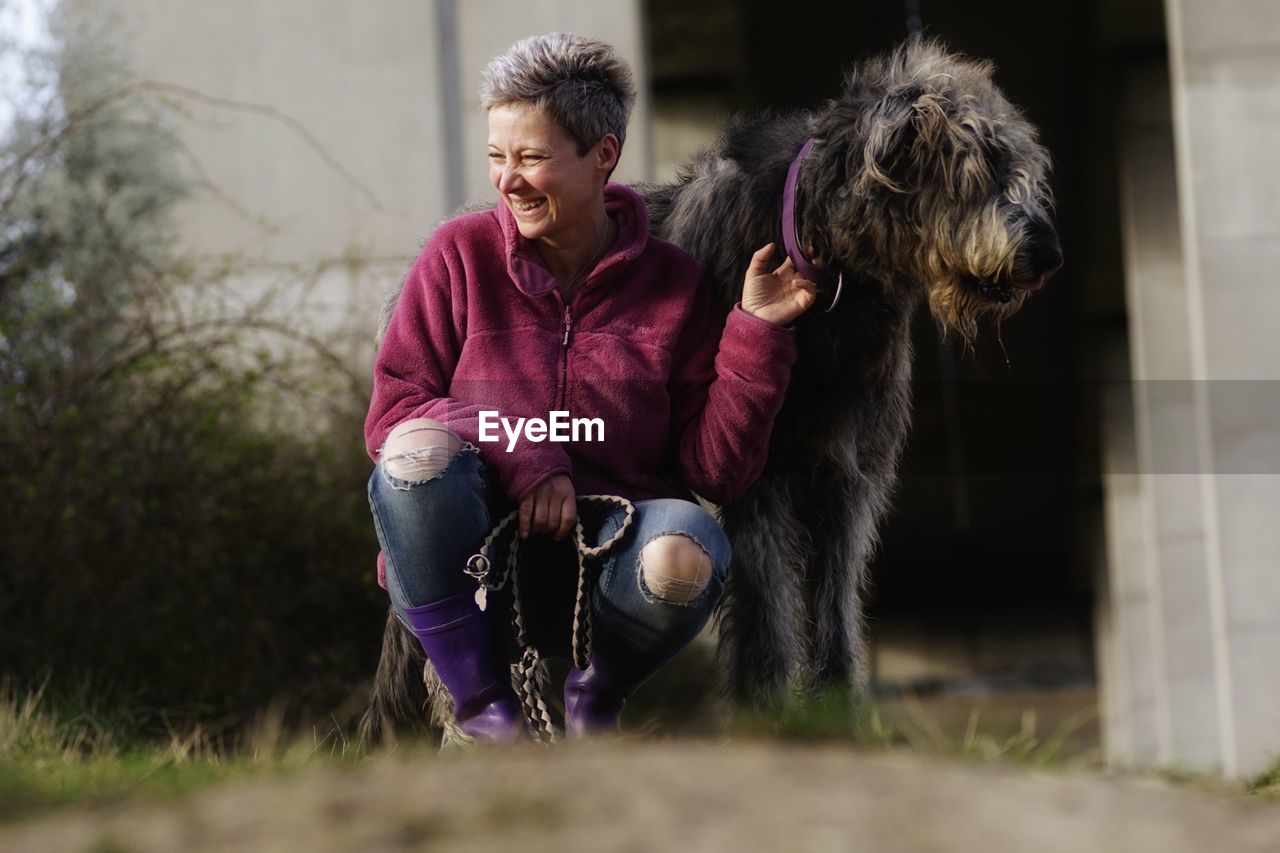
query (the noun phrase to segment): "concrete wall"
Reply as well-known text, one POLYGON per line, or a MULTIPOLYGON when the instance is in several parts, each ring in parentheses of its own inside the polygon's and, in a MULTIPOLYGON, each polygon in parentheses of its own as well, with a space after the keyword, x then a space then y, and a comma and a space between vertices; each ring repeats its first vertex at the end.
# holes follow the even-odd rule
POLYGON ((1280 169, 1275 162, 1280 139, 1280 6, 1269 0, 1236 0, 1218 5, 1187 0, 1167 0, 1169 44, 1181 234, 1186 271, 1194 416, 1204 511, 1200 518, 1206 550, 1208 595, 1212 613, 1214 684, 1223 767, 1227 775, 1250 774, 1272 764, 1280 753, 1280 570, 1280 421, 1280 337, 1275 332, 1280 313, 1280 169))
MULTIPOLYGON (((248 265, 240 285, 243 293, 314 283, 296 319, 326 334, 346 327, 352 334, 346 356, 361 368, 372 361, 377 310, 435 224, 462 203, 495 198, 487 179, 485 119, 478 106, 479 75, 486 62, 521 37, 559 29, 605 39, 631 63, 641 89, 646 78, 639 0, 519 2, 515 0, 385 0, 363 4, 326 0, 229 0, 213 4, 184 0, 117 0, 133 36, 136 71, 146 78, 174 85, 170 95, 186 116, 179 127, 194 169, 206 179, 206 188, 180 209, 180 229, 187 248, 208 261, 233 253, 248 265)), ((647 93, 641 92, 617 179, 638 181, 651 175, 647 93)))
POLYGON ((1167 0, 1169 67, 1136 71, 1128 80, 1120 137, 1134 442, 1125 450, 1121 411, 1103 429, 1110 448, 1108 490, 1112 567, 1108 606, 1099 627, 1104 671, 1104 731, 1112 758, 1121 763, 1173 765, 1243 777, 1271 767, 1280 751, 1280 524, 1280 395, 1275 393, 1280 370, 1280 170, 1273 161, 1280 144, 1280 7, 1260 0, 1220 4, 1167 0))
POLYGON ((1179 226, 1168 75, 1163 63, 1132 69, 1123 91, 1119 146, 1121 212, 1130 331, 1128 345, 1132 385, 1109 389, 1108 419, 1103 432, 1107 449, 1111 616, 1116 620, 1103 707, 1111 758, 1120 764, 1178 764, 1209 771, 1223 768, 1214 677, 1215 614, 1209 589, 1208 556, 1203 527, 1205 496, 1198 465, 1189 338, 1189 305, 1179 226))

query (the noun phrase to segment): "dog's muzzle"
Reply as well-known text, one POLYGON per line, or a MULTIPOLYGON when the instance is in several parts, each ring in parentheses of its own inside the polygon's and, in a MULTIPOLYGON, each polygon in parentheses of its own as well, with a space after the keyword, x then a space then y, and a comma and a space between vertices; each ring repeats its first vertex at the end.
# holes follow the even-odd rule
POLYGON ((1030 225, 1027 237, 1016 256, 1011 277, 1006 279, 974 281, 979 295, 986 299, 1004 304, 1012 301, 1015 290, 1028 291, 1037 291, 1043 288, 1051 277, 1060 270, 1064 262, 1062 249, 1055 230, 1049 223, 1037 222, 1030 225))

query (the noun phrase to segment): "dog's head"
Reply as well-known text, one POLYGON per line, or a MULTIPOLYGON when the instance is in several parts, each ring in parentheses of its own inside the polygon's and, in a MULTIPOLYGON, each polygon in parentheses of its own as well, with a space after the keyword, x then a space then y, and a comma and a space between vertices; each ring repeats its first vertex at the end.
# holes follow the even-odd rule
POLYGON ((935 41, 911 41, 889 54, 860 65, 847 79, 844 93, 817 118, 818 162, 806 203, 806 236, 817 257, 849 270, 887 281, 923 282, 933 314, 944 325, 971 339, 983 317, 1004 317, 1017 311, 1030 293, 1041 288, 1063 263, 1062 249, 1050 218, 1049 156, 1035 129, 992 83, 992 66, 951 53, 935 41))

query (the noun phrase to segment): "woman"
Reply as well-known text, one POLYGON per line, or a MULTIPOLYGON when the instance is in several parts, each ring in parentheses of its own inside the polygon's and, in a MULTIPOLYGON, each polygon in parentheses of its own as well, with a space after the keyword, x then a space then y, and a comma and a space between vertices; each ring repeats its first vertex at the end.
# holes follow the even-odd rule
MULTIPOLYGON (((604 44, 563 33, 523 39, 487 66, 481 93, 489 124, 490 179, 501 199, 495 209, 457 217, 434 232, 409 273, 377 359, 365 438, 375 469, 368 486, 388 591, 397 614, 415 634, 453 697, 460 728, 477 739, 509 741, 524 736, 522 712, 509 680, 503 607, 478 608, 475 584, 462 569, 506 506, 519 508, 519 535, 527 542, 522 583, 528 613, 555 639, 569 636, 560 614, 571 605, 577 494, 617 494, 634 502, 633 530, 605 559, 593 591, 591 665, 571 670, 565 684, 566 730, 571 736, 617 729, 624 701, 636 687, 698 634, 720 600, 730 559, 729 545, 714 518, 692 500, 692 491, 720 504, 732 502, 758 477, 795 356, 792 321, 814 303, 815 291, 789 265, 767 271, 772 245, 754 253, 741 301, 724 320, 716 315, 700 263, 677 248, 649 235, 643 199, 627 188, 608 182, 623 147, 634 92, 629 68, 604 44), (563 443, 511 429, 522 418, 547 420, 557 411, 600 420, 604 432, 563 443)), ((600 541, 621 529, 620 510, 601 520, 600 541)))

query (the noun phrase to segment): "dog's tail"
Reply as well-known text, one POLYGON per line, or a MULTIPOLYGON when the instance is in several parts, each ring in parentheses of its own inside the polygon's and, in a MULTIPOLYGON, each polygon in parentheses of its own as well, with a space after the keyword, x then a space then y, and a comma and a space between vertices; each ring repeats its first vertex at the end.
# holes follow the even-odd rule
POLYGON ((366 749, 391 742, 404 735, 434 734, 430 728, 426 709, 427 693, 424 678, 425 654, 414 635, 398 621, 392 608, 388 612, 379 664, 374 678, 370 703, 358 726, 359 741, 366 749))

